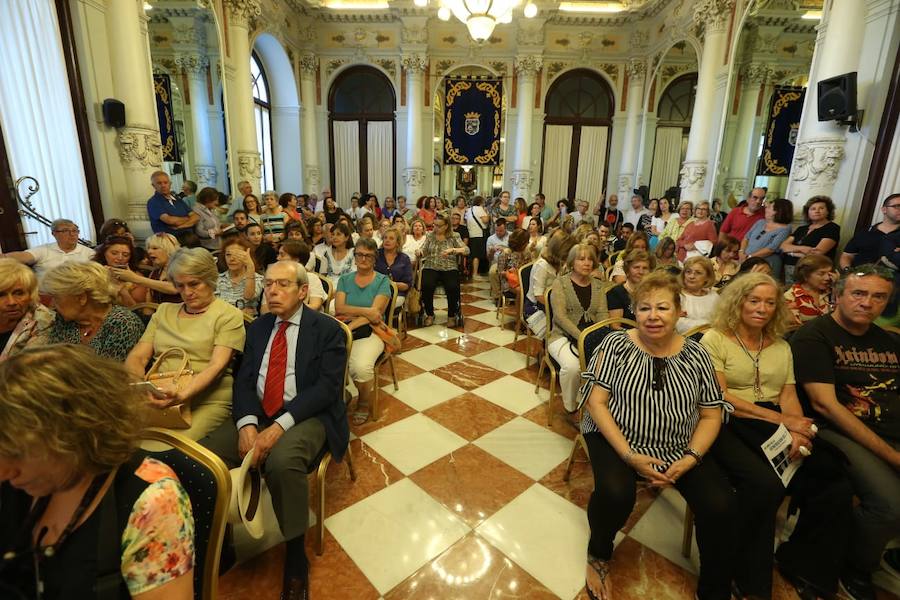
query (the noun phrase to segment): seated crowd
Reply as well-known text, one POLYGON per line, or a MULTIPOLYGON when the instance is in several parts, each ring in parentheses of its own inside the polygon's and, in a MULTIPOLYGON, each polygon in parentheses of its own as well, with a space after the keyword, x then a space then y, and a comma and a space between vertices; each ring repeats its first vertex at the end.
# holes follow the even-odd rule
POLYGON ((241 181, 238 211, 218 206, 225 196, 212 188, 195 189, 193 208, 171 192, 168 174, 156 172, 147 209, 153 233, 139 247, 124 220, 109 220, 100 230, 94 251, 77 244, 78 226, 66 219, 53 222, 54 244, 0 256, 0 533, 2 585, 29 598, 37 585, 53 598, 65 584, 71 594, 88 593, 100 577, 97 552, 119 551, 119 597, 191 598, 196 545, 187 492, 167 465, 138 449, 141 425, 157 423, 174 408, 191 415, 177 431, 212 450, 234 468, 249 454, 265 479, 286 545, 282 598, 308 598, 308 563, 303 544, 308 522, 308 473, 326 448, 337 461, 346 454, 351 429, 374 417, 378 362, 398 317, 421 312, 423 326, 434 325, 437 286, 447 295, 447 327, 462 328, 461 282, 486 276, 499 307, 522 299, 523 326, 544 340, 544 351, 558 366, 563 406, 585 439, 596 484, 588 505, 587 591, 591 598, 616 598, 609 576, 615 536, 634 508, 637 482, 677 489, 694 513, 701 564, 698 599, 771 598, 775 565, 803 598, 832 597, 840 587, 854 598, 874 598, 870 576, 883 558, 896 569, 898 550, 884 550, 900 533, 900 338, 874 321, 896 317, 900 193, 883 201, 883 221, 851 239, 836 263, 840 233, 831 199, 816 195, 802 207, 806 223, 792 231, 793 205, 786 198, 767 202, 760 187, 725 216, 715 204, 635 197, 623 213, 614 195, 590 212, 588 202, 561 200, 552 208, 539 193, 530 205, 504 191, 495 199, 421 197, 410 207, 404 199, 354 195, 346 212, 330 196, 266 192, 259 198, 241 181), (786 496, 801 513, 788 541, 775 547, 776 513, 786 496), (117 522, 123 544, 99 539, 108 496, 129 516, 117 522), (192 376, 140 395, 134 385, 152 372, 181 372, 188 366, 192 376), (599 322, 609 326, 592 355, 579 357, 579 337, 599 322), (778 431, 788 440, 781 463, 771 463, 761 448, 778 431), (358 397, 349 419, 345 401, 345 364, 358 397))

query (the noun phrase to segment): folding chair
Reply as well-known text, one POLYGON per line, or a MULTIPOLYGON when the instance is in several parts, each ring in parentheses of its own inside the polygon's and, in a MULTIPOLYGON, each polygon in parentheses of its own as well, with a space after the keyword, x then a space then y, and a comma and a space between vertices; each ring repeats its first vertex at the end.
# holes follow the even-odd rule
MULTIPOLYGON (((399 389, 397 381, 393 359, 393 353, 383 351, 375 363, 375 386, 369 420, 373 421, 377 421, 380 415, 380 390, 379 371, 381 366, 387 362, 389 365, 395 392, 399 389)), ((399 293, 395 282, 391 281, 391 297, 387 308, 384 315, 384 319, 388 326, 394 328, 394 320, 396 303, 399 293)))

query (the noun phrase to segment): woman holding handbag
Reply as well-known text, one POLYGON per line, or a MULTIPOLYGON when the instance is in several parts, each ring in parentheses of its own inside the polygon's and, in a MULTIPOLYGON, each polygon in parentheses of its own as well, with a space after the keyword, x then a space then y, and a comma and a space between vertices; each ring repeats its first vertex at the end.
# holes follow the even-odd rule
POLYGON ((201 439, 230 416, 233 378, 230 369, 233 354, 243 350, 246 335, 242 313, 238 308, 215 296, 218 274, 215 260, 209 252, 200 248, 191 249, 183 248, 175 253, 168 265, 168 279, 173 282, 182 299, 179 304, 162 303, 151 319, 141 339, 127 357, 126 366, 131 373, 142 378, 150 359, 157 359, 156 372, 170 375, 159 396, 149 399, 152 405, 160 410, 188 404, 191 414, 191 425, 181 433, 192 439, 201 439), (180 352, 165 353, 172 348, 181 348, 188 357, 185 363, 180 352))
POLYGON ((530 257, 527 251, 529 244, 529 233, 523 229, 516 229, 509 236, 508 247, 502 248, 498 254, 498 270, 501 290, 501 294, 509 298, 514 298, 520 283, 518 275, 518 268, 529 262, 530 257))
POLYGON ((795 586, 801 598, 834 597, 849 538, 852 515, 852 491, 834 451, 816 438, 817 428, 812 419, 805 416, 796 392, 791 347, 781 336, 790 317, 777 282, 764 273, 748 273, 732 281, 722 292, 710 329, 701 340, 709 355, 726 400, 734 406, 734 415, 722 428, 711 452, 736 490, 741 511, 737 526, 734 596, 771 598, 776 514, 786 494, 792 495, 792 504, 802 509, 790 539, 780 545, 776 553, 778 571, 795 586), (792 439, 788 459, 804 461, 786 486, 759 447, 783 425, 792 439))

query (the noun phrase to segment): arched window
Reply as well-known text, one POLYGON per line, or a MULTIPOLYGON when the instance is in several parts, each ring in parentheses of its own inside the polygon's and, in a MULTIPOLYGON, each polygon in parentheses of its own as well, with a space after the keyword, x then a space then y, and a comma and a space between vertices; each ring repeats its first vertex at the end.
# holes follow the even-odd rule
POLYGON ((554 202, 563 197, 583 199, 593 204, 600 198, 607 175, 607 164, 612 118, 615 111, 615 99, 611 87, 601 75, 588 69, 576 69, 563 74, 551 84, 546 97, 541 183, 541 191, 554 202))
POLYGON ((258 56, 254 51, 251 55, 250 67, 252 91, 254 100, 254 114, 256 129, 258 150, 262 161, 262 178, 260 184, 260 191, 276 190, 274 168, 271 123, 271 112, 269 88, 265 72, 258 56))
POLYGON ((666 87, 660 99, 657 112, 659 126, 681 126, 689 129, 692 116, 696 93, 698 73, 690 73, 678 77, 666 87))
POLYGON ((351 195, 355 192, 376 194, 379 199, 387 195, 396 196, 396 130, 395 117, 396 97, 392 83, 381 71, 369 66, 354 66, 340 73, 330 87, 328 99, 329 115, 329 142, 331 157, 331 167, 330 180, 335 199, 340 206, 348 208, 351 195))

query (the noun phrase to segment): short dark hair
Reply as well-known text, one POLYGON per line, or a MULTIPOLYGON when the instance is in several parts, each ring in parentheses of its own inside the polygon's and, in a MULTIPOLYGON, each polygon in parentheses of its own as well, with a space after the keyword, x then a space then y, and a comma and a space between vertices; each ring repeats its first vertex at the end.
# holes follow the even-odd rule
POLYGON ((501 225, 505 226, 507 225, 507 221, 504 217, 500 217, 495 220, 495 226, 499 226, 501 225))
POLYGON ((900 193, 893 193, 886 197, 884 201, 883 202, 882 207, 884 207, 888 205, 891 201, 892 200, 896 198, 900 198, 900 193))
POLYGON ((793 220, 793 205, 791 201, 784 198, 775 199, 772 204, 775 212, 774 215, 774 222, 781 224, 790 224, 793 220))
POLYGON ((198 189, 198 187, 197 183, 191 180, 185 180, 183 184, 183 185, 187 187, 191 193, 192 194, 196 194, 198 189))
POLYGON ((296 240, 287 240, 281 244, 281 249, 293 259, 300 263, 305 265, 309 259, 310 253, 309 245, 302 241, 296 240))
POLYGON ((797 263, 795 267, 795 281, 798 283, 805 283, 810 275, 816 271, 824 268, 833 269, 833 264, 830 258, 824 255, 811 254, 803 257, 797 263))
POLYGON ((545 200, 545 195, 542 193, 538 193, 534 195, 542 200, 545 200))
POLYGON ((527 247, 530 237, 527 231, 523 229, 515 229, 510 235, 508 243, 510 250, 514 252, 522 252, 527 247))
POLYGON ((209 187, 205 187, 196 194, 196 201, 200 204, 205 206, 207 202, 209 202, 213 200, 218 201, 219 199, 219 192, 215 188, 209 187))
POLYGON ((232 217, 232 221, 236 215, 241 214, 242 214, 246 217, 248 217, 248 213, 246 211, 242 209, 238 209, 233 212, 232 217))
POLYGON ((623 229, 628 228, 634 231, 635 227, 633 224, 627 222, 623 224, 622 224, 621 228, 623 229))
POLYGON ((293 194, 288 192, 282 194, 279 198, 279 203, 282 208, 287 208, 289 205, 291 199, 297 196, 293 194))

